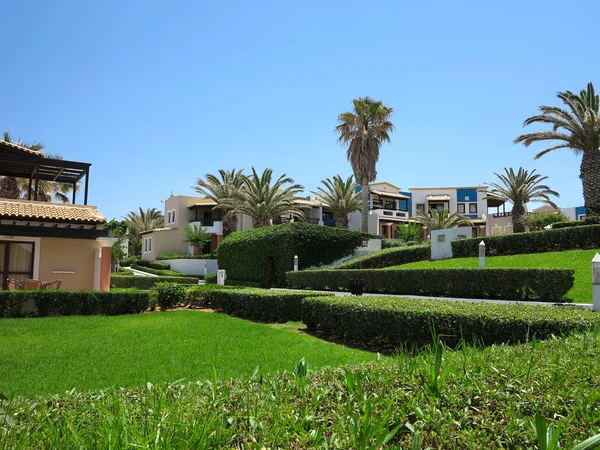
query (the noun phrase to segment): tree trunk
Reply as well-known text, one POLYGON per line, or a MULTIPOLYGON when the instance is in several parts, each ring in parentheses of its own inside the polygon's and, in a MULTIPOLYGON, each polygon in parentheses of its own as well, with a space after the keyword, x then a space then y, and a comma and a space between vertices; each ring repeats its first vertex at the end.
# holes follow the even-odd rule
POLYGON ((336 228, 340 228, 347 229, 348 227, 348 217, 346 216, 340 216, 335 219, 335 224, 336 228))
POLYGON ((584 152, 580 168, 580 173, 583 189, 584 204, 587 216, 600 216, 600 150, 596 149, 597 150, 584 152))
POLYGON ((369 196, 370 188, 367 182, 360 182, 361 186, 363 186, 362 193, 362 209, 361 213, 362 217, 362 224, 361 231, 367 233, 369 232, 368 227, 369 203, 369 196))
POLYGON ((16 178, 12 177, 3 177, 0 181, 0 198, 17 199, 20 197, 20 191, 19 184, 16 178))
POLYGON ((237 219, 236 215, 231 217, 223 220, 223 238, 225 238, 230 234, 236 231, 237 231, 237 219))
POLYGON ((521 204, 514 204, 513 207, 511 217, 512 215, 513 231, 515 233, 520 233, 525 232, 525 227, 521 220, 524 213, 524 206, 521 204))

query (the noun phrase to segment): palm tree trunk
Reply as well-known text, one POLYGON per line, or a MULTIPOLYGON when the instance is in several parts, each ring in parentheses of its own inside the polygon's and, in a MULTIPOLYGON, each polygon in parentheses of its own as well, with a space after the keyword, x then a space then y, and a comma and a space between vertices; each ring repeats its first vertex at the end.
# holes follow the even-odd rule
POLYGON ((580 169, 580 173, 583 189, 584 204, 587 216, 600 216, 600 150, 593 151, 587 151, 583 153, 580 169))
POLYGON ((513 207, 511 217, 512 215, 513 229, 513 233, 520 233, 525 232, 525 227, 522 222, 522 217, 524 213, 524 205, 520 204, 514 204, 513 207))
POLYGON ((346 216, 337 216, 335 220, 335 224, 336 228, 340 228, 347 229, 348 227, 348 217, 346 216))
POLYGON ((362 219, 362 223, 361 230, 366 233, 368 233, 368 225, 369 203, 369 195, 370 189, 368 183, 364 181, 360 183, 363 188, 362 193, 363 191, 362 200, 362 209, 361 213, 362 219))
POLYGON ((225 238, 229 235, 237 230, 237 217, 233 216, 234 217, 227 218, 223 220, 223 238, 225 238))

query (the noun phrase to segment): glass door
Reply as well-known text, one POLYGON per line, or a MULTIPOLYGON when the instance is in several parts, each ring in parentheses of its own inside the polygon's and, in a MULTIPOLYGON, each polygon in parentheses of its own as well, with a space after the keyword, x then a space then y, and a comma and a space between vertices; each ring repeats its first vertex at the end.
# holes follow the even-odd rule
POLYGON ((8 288, 8 279, 13 279, 19 281, 33 278, 34 248, 34 243, 30 242, 16 242, 0 241, 0 269, 3 290, 8 288))

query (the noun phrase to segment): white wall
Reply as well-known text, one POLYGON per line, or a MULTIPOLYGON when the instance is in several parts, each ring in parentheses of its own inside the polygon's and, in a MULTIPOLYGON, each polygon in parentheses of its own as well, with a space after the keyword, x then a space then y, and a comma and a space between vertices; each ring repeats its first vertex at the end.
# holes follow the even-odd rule
POLYGON ((431 233, 431 259, 433 260, 448 259, 453 257, 452 252, 451 242, 457 240, 459 237, 464 238, 470 238, 472 235, 472 229, 469 227, 463 227, 454 229, 432 230, 431 233))
POLYGON ((170 260, 161 260, 160 262, 168 263, 172 270, 187 274, 200 276, 217 272, 218 265, 216 259, 174 259, 170 260))
POLYGON ((351 230, 360 230, 362 225, 361 212, 359 211, 354 211, 348 215, 349 222, 348 227, 351 230))

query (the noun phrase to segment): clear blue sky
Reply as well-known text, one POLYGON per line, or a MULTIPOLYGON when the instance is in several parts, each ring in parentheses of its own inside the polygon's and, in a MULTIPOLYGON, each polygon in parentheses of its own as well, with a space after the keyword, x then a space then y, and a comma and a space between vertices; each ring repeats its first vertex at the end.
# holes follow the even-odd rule
POLYGON ((171 193, 192 195, 195 178, 225 168, 272 167, 277 175, 286 173, 311 191, 326 176, 352 173, 343 149, 338 145, 333 131, 338 113, 350 109, 352 97, 369 95, 395 108, 393 143, 382 148, 378 169, 378 181, 389 181, 405 189, 413 187, 475 185, 492 180, 503 167, 537 168, 562 195, 559 205, 572 206, 583 204, 579 174, 580 158, 564 150, 534 161, 535 149, 511 144, 522 129, 521 124, 541 104, 556 104, 555 92, 562 90, 580 91, 589 80, 600 84, 597 30, 598 1, 541 1, 465 2, 333 1, 271 2, 45 1, 10 1, 3 4, 0 37, 4 62, 1 73, 0 127, 27 141, 42 140, 49 152, 62 154, 65 159, 92 162, 90 200, 111 220, 139 207, 158 207, 171 193))

